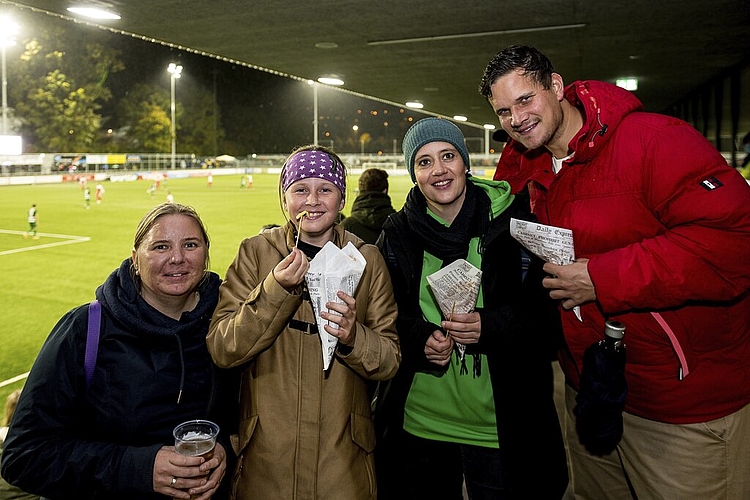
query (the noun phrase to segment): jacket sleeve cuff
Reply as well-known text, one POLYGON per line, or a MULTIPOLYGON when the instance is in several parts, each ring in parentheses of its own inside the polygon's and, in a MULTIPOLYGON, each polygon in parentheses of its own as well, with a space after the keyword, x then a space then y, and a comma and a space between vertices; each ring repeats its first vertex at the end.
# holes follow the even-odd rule
POLYGON ((123 491, 135 491, 141 493, 154 493, 153 478, 156 454, 164 445, 158 444, 148 447, 130 447, 126 448, 118 474, 118 490, 123 491))

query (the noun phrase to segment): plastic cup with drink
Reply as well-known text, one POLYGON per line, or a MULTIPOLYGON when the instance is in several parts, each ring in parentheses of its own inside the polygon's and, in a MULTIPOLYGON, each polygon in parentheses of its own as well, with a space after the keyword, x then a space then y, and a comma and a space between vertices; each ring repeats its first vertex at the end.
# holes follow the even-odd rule
POLYGON ((213 457, 216 441, 219 431, 219 426, 213 422, 206 420, 192 420, 183 423, 174 428, 173 434, 175 439, 175 449, 178 454, 189 456, 203 456, 207 462, 213 457))

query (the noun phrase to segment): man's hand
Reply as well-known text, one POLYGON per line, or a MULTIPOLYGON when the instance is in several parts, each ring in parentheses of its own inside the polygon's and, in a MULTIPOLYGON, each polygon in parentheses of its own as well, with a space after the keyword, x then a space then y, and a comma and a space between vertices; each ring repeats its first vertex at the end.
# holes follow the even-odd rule
POLYGON ((552 299, 561 300, 561 305, 566 309, 571 309, 582 304, 596 300, 596 291, 587 269, 587 264, 589 259, 577 259, 574 263, 565 265, 557 265, 549 263, 544 264, 543 270, 550 275, 544 278, 542 283, 545 288, 550 289, 550 296, 552 299))

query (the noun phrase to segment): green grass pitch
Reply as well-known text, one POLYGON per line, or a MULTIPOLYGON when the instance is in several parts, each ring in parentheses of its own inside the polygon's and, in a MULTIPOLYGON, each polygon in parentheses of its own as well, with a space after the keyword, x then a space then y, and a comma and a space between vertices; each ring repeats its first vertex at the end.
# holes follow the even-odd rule
MULTIPOLYGON (((278 176, 273 174, 253 174, 253 188, 240 188, 241 175, 214 175, 213 187, 208 187, 205 178, 171 179, 156 192, 153 198, 146 192, 151 181, 103 182, 105 192, 101 205, 94 200, 95 182, 89 182, 92 194, 91 209, 85 210, 82 188, 76 183, 0 187, 0 302, 3 306, 4 317, 0 327, 0 406, 11 391, 22 387, 25 379, 22 375, 29 371, 42 344, 59 318, 70 309, 93 299, 95 290, 131 251, 134 233, 140 218, 153 206, 164 201, 168 190, 174 195, 175 201, 195 207, 206 225, 211 239, 211 269, 223 277, 242 239, 257 234, 263 224, 285 222, 278 198, 278 176), (39 240, 24 239, 23 234, 27 228, 27 212, 32 203, 37 204, 39 240)), ((401 207, 411 183, 407 175, 391 175, 390 193, 395 209, 401 207)), ((348 214, 355 195, 357 175, 349 175, 347 201, 344 213, 348 214)))

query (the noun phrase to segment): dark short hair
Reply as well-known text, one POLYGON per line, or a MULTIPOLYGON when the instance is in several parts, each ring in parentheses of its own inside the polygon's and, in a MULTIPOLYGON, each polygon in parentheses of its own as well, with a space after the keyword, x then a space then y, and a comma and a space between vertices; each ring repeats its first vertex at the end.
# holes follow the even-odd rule
POLYGON ((388 174, 385 170, 378 168, 368 168, 360 176, 358 183, 359 192, 374 191, 381 192, 389 188, 388 178, 388 174))
POLYGON ((516 70, 520 70, 522 74, 529 76, 545 89, 550 89, 552 81, 553 66, 549 58, 534 47, 515 45, 511 45, 496 54, 486 67, 479 88, 479 93, 488 100, 491 96, 491 86, 500 78, 516 70))

